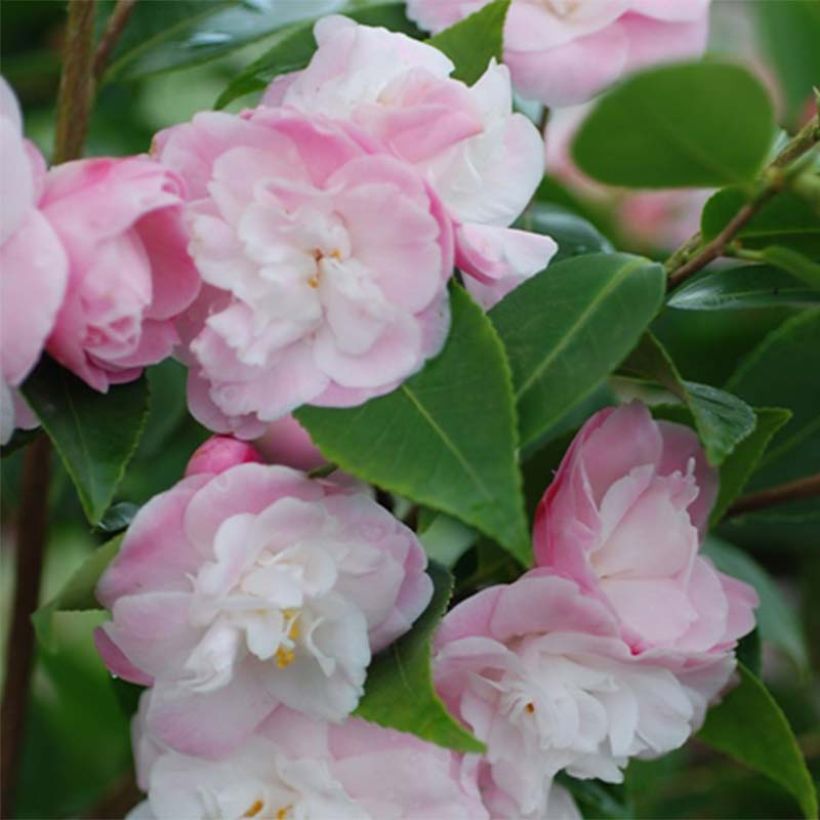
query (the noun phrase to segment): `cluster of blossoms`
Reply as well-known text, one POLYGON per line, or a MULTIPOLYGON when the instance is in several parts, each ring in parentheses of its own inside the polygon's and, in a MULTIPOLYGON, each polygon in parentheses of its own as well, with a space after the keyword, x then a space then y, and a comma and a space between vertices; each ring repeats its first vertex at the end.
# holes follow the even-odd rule
MULTIPOLYGON (((42 348, 98 391, 131 379, 172 352, 189 366, 189 406, 195 417, 212 430, 253 439, 301 404, 352 406, 392 390, 440 350, 449 330, 448 282, 456 265, 464 273, 466 286, 486 307, 546 266, 557 248, 552 238, 509 228, 530 200, 543 172, 543 143, 530 120, 513 112, 508 69, 493 63, 473 87, 451 78, 453 63, 438 50, 400 34, 358 25, 343 17, 327 17, 315 25, 318 50, 305 70, 276 79, 257 108, 239 114, 205 113, 156 135, 151 158, 82 160, 45 171, 38 155, 19 212, 33 214, 1 247, 16 275, 3 278, 5 292, 36 263, 63 284, 49 288, 55 302, 30 332, 26 365, 3 365, 4 381, 18 387, 42 348), (46 231, 61 264, 44 264, 30 221, 46 231)), ((15 151, 35 156, 12 116, 8 131, 15 151)), ((3 309, 19 316, 26 293, 10 292, 3 309)))
MULTIPOLYGON (((216 436, 193 455, 183 480, 141 508, 96 592, 113 617, 95 634, 98 648, 112 674, 146 687, 133 728, 138 777, 149 798, 131 814, 142 818, 575 818, 579 812, 555 775, 618 781, 629 758, 659 756, 683 744, 732 677, 736 641, 753 627, 754 591, 719 572, 698 553, 717 484, 691 430, 657 421, 639 403, 600 412, 582 428, 540 505, 534 529, 535 566, 512 584, 484 589, 450 610, 437 632, 433 657, 435 686, 448 709, 487 747, 484 754, 460 754, 354 717, 372 657, 409 630, 433 595, 425 554, 415 534, 350 477, 311 478, 305 473, 322 459, 290 413, 303 404, 348 407, 391 391, 441 349, 449 330, 448 282, 457 267, 470 293, 487 308, 548 264, 557 247, 551 238, 511 228, 543 176, 544 145, 534 125, 512 107, 512 86, 549 104, 577 103, 633 67, 702 48, 707 0, 613 0, 607 3, 515 0, 505 29, 507 66, 493 63, 472 87, 454 79, 452 61, 428 44, 340 17, 325 17, 314 28, 318 49, 306 69, 275 79, 258 107, 236 114, 209 112, 157 134, 150 157, 80 160, 46 170, 42 157, 24 138, 17 104, 7 86, 0 87, 3 186, 2 303, 3 441, 26 419, 15 393, 44 350, 94 389, 103 392, 173 353, 188 366, 188 407, 216 436)), ((412 0, 408 9, 421 24, 437 31, 484 3, 412 0)))
POLYGON ((194 454, 183 481, 142 508, 97 589, 113 618, 97 632, 97 645, 111 672, 147 687, 134 723, 139 782, 149 795, 134 817, 579 818, 571 796, 553 780, 558 773, 619 783, 629 758, 654 758, 681 746, 702 723, 707 708, 730 682, 737 640, 753 628, 757 598, 751 587, 718 572, 698 551, 717 483, 690 428, 654 420, 642 404, 601 410, 581 429, 539 506, 534 532, 536 566, 511 584, 487 587, 448 612, 436 635, 433 659, 434 684, 448 709, 486 745, 486 754, 460 754, 353 717, 372 656, 407 631, 429 602, 431 585, 422 548, 412 531, 375 502, 365 487, 341 475, 315 480, 292 468, 262 463, 257 450, 233 438, 215 437, 194 454))

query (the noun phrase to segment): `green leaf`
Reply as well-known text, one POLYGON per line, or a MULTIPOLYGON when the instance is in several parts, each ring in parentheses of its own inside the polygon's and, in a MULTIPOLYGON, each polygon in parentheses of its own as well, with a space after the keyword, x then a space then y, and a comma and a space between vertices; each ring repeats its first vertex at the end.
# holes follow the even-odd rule
MULTIPOLYGON (((221 109, 235 99, 265 89, 269 82, 279 75, 302 69, 309 63, 317 47, 313 33, 314 21, 290 26, 275 35, 268 50, 236 75, 217 100, 214 108, 221 109)), ((413 36, 421 36, 420 31, 407 19, 404 2, 387 2, 346 11, 344 15, 364 25, 381 26, 413 36)))
POLYGON ((760 251, 762 258, 766 261, 788 272, 816 291, 820 290, 820 264, 812 261, 800 253, 789 248, 781 246, 770 246, 760 251))
POLYGON ((733 63, 706 62, 665 66, 635 75, 603 98, 580 127, 573 145, 573 156, 580 168, 594 178, 611 185, 644 188, 704 187, 747 182, 753 179, 760 169, 775 135, 772 105, 763 86, 750 72, 733 63))
POLYGON ((710 520, 713 525, 718 523, 734 500, 740 495, 754 471, 773 436, 791 417, 791 411, 781 408, 754 408, 757 421, 753 431, 737 445, 733 451, 724 461, 720 469, 720 486, 719 493, 711 514, 710 520))
POLYGON ((450 569, 466 550, 470 548, 479 538, 479 533, 456 519, 443 513, 432 513, 428 521, 419 520, 418 536, 429 558, 450 569))
POLYGON ((623 785, 615 785, 592 779, 586 780, 580 780, 569 776, 560 771, 555 780, 566 788, 572 795, 582 813, 583 817, 598 820, 630 820, 635 817, 635 810, 628 799, 623 785))
POLYGON ((495 0, 454 25, 431 37, 427 42, 441 51, 451 59, 455 66, 452 76, 469 84, 475 83, 486 70, 491 60, 501 62, 503 47, 503 30, 506 17, 510 4, 510 0, 495 0))
POLYGON ((795 797, 807 818, 817 818, 817 797, 812 780, 793 733, 781 709, 762 683, 747 669, 739 663, 740 685, 725 696, 721 703, 709 712, 704 726, 698 736, 704 742, 775 781, 795 797))
POLYGON ((783 596, 775 582, 763 568, 746 553, 734 546, 714 536, 708 535, 702 552, 712 559, 720 571, 744 581, 755 588, 760 598, 760 604, 756 612, 758 628, 761 638, 782 650, 804 674, 809 671, 809 655, 802 627, 792 605, 783 596))
POLYGON ((642 258, 623 254, 591 254, 565 260, 548 268, 517 288, 491 311, 490 316, 506 347, 512 370, 519 415, 519 429, 522 446, 532 443, 576 404, 588 396, 631 350, 659 307, 665 286, 665 278, 661 267, 642 258))
POLYGON ((460 287, 452 287, 452 326, 444 350, 419 373, 388 395, 351 409, 304 407, 295 413, 325 457, 346 471, 380 487, 457 518, 502 543, 524 564, 530 563, 531 549, 524 515, 521 482, 516 463, 515 415, 510 374, 500 341, 485 314, 460 287))
POLYGON ((453 578, 447 570, 432 562, 427 569, 434 582, 434 593, 430 604, 409 632, 377 656, 370 665, 365 684, 365 693, 354 714, 382 726, 410 733, 435 744, 465 752, 484 752, 484 745, 463 728, 446 710, 433 687, 431 660, 431 642, 434 632, 446 610, 453 589, 453 578))
POLYGON ((216 59, 267 36, 298 20, 319 16, 337 9, 340 4, 335 0, 312 0, 311 5, 298 3, 270 3, 251 0, 154 0, 137 4, 104 77, 105 81, 123 81, 190 67, 216 59))
POLYGON ((762 645, 759 628, 755 627, 753 630, 744 636, 738 641, 735 653, 737 661, 743 665, 756 676, 760 676, 762 665, 762 645))
POLYGON ((76 488, 87 518, 93 525, 99 521, 108 507, 136 448, 148 413, 149 391, 144 376, 131 383, 112 387, 107 394, 98 393, 48 357, 44 358, 22 387, 24 395, 52 440, 76 488))
POLYGON ((683 380, 668 353, 654 335, 647 332, 623 366, 622 370, 659 384, 679 399, 690 411, 710 464, 718 467, 740 442, 753 432, 756 420, 753 410, 743 401, 730 393, 711 386, 683 380))
POLYGON ((707 273, 675 290, 666 303, 669 307, 681 310, 741 310, 768 307, 794 306, 798 307, 811 306, 820 303, 820 295, 817 290, 809 288, 799 280, 777 268, 761 265, 750 265, 707 273))
POLYGON ((817 406, 817 398, 820 394, 820 309, 813 309, 790 319, 767 336, 748 356, 727 383, 726 388, 753 405, 773 404, 792 410, 792 417, 775 435, 757 470, 749 482, 749 490, 754 491, 816 473, 820 458, 820 417, 817 406))
POLYGON ((72 574, 57 595, 33 613, 32 620, 39 642, 46 648, 54 649, 53 630, 53 621, 55 613, 65 611, 85 611, 102 609, 95 596, 95 588, 100 577, 118 551, 124 535, 119 535, 93 551, 77 570, 72 574))
POLYGON ((590 222, 567 209, 560 206, 534 202, 529 206, 513 227, 528 231, 550 236, 558 245, 558 250, 552 260, 551 265, 570 257, 599 252, 609 253, 614 250, 608 239, 590 222))
POLYGON ((816 47, 820 39, 820 7, 815 0, 791 0, 785 3, 780 0, 761 0, 750 5, 749 9, 758 16, 758 29, 760 37, 777 72, 780 88, 785 94, 789 119, 795 123, 805 112, 806 101, 811 95, 812 85, 820 75, 820 50, 816 47))
MULTIPOLYGON (((820 225, 811 207, 800 197, 789 191, 783 191, 763 205, 760 209, 736 235, 743 248, 758 249, 774 244, 788 247, 813 257, 820 255, 820 225)), ((747 197, 742 189, 731 187, 718 191, 707 201, 701 216, 701 231, 706 242, 716 237, 747 202, 747 197)))

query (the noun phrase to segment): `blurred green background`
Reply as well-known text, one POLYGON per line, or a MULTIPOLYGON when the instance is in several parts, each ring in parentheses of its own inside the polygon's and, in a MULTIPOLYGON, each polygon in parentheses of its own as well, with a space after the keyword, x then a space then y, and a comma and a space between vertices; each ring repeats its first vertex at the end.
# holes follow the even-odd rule
MULTIPOLYGON (((57 616, 55 649, 39 651, 30 711, 22 781, 15 815, 25 818, 120 816, 135 798, 127 727, 135 693, 111 679, 95 655, 90 634, 100 615, 63 613, 57 616)), ((118 155, 148 151, 154 132, 210 107, 231 78, 270 45, 276 25, 342 5, 324 0, 259 3, 265 24, 226 39, 215 14, 237 9, 219 0, 141 0, 131 28, 116 56, 128 70, 157 73, 105 83, 99 91, 87 146, 89 155, 118 155), (164 71, 173 62, 201 64, 164 71)), ((719 536, 748 550, 768 570, 797 622, 790 627, 809 652, 809 664, 801 667, 774 646, 763 646, 763 676, 790 719, 815 776, 820 775, 820 606, 820 505, 808 501, 734 519, 721 528, 719 536)), ((775 97, 782 127, 793 130, 805 115, 809 101, 807 77, 820 82, 820 3, 815 0, 714 0, 711 51, 743 60, 765 78, 775 97)), ((630 765, 626 790, 634 802, 637 817, 797 817, 794 801, 779 787, 695 743, 659 761, 630 765)), ((2 0, 2 73, 16 90, 24 110, 26 132, 48 156, 51 152, 65 8, 58 0, 2 0)), ((654 327, 687 378, 721 386, 753 347, 792 313, 787 308, 716 313, 667 310, 654 327)), ((186 413, 183 367, 168 361, 150 371, 152 407, 146 434, 119 490, 117 500, 139 505, 178 479, 191 452, 207 435, 186 413)), ((68 575, 108 534, 89 530, 67 476, 56 462, 50 500, 51 528, 42 600, 48 600, 68 575)), ((0 598, 6 616, 14 577, 9 553, 18 499, 20 451, 4 457, 2 464, 2 580, 0 598)), ((642 244, 608 227, 605 213, 595 218, 619 248, 648 251, 642 244)), ((801 457, 818 467, 820 453, 808 449, 801 457)), ((806 395, 807 408, 817 407, 818 395, 806 395)), ((112 4, 100 3, 101 23, 112 4)))

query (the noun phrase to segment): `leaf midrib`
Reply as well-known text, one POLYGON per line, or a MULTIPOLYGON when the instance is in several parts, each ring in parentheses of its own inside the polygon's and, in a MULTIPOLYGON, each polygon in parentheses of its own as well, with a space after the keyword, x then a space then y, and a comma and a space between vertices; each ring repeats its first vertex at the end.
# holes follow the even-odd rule
POLYGON ((600 290, 592 301, 588 303, 577 319, 564 334, 558 344, 553 348, 516 391, 515 396, 516 403, 520 403, 523 397, 543 375, 556 359, 570 344, 574 339, 577 332, 587 321, 592 313, 597 311, 601 304, 629 273, 643 264, 645 260, 633 259, 625 263, 600 290))
POLYGON ((444 442, 445 446, 455 457, 459 464, 487 501, 493 501, 493 495, 475 471, 472 466, 446 432, 435 420, 420 400, 407 385, 403 384, 400 388, 419 414, 433 430, 436 435, 444 442))

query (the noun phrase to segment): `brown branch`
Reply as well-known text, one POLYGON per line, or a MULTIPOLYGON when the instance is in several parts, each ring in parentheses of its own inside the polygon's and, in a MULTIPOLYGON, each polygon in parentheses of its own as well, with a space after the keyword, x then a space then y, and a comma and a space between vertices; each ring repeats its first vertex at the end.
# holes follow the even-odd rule
POLYGON ((743 496, 736 500, 727 510, 726 517, 736 516, 747 513, 786 503, 790 501, 813 497, 820 497, 820 473, 792 481, 761 491, 743 496))
POLYGON ((38 606, 41 574, 47 534, 47 511, 51 458, 51 446, 48 437, 40 436, 30 445, 24 456, 22 484, 22 498, 17 526, 15 565, 15 587, 13 609, 6 654, 6 677, 0 714, 2 733, 0 747, 0 817, 12 817, 15 791, 19 773, 31 676, 35 653, 35 639, 31 616, 38 606))
POLYGON ((742 229, 770 199, 782 190, 790 174, 790 166, 820 141, 820 122, 816 116, 790 141, 764 172, 762 186, 757 194, 741 208, 718 235, 704 245, 700 234, 696 234, 671 255, 665 265, 668 277, 668 289, 672 290, 721 255, 742 229))
MULTIPOLYGON (((38 606, 42 571, 47 537, 49 488, 51 467, 51 442, 46 436, 39 436, 29 447, 24 456, 22 483, 22 497, 17 525, 15 587, 12 617, 7 646, 6 675, 0 707, 0 817, 12 817, 25 735, 26 714, 35 655, 35 637, 31 616, 38 606)), ((86 135, 93 93, 92 62, 95 0, 69 0, 63 65, 58 96, 54 163, 64 162, 81 156, 86 135)))
POLYGON ((95 10, 95 0, 69 0, 62 71, 57 104, 57 122, 53 162, 58 164, 81 156, 87 132, 93 94, 92 62, 93 58, 93 34, 95 10))
POLYGON ((117 3, 107 22, 106 27, 101 37, 93 58, 93 76, 97 82, 101 79, 111 54, 123 31, 138 0, 117 0, 117 3))
MULTIPOLYGON (((668 274, 668 288, 673 289, 714 260, 723 254, 729 244, 733 241, 735 237, 760 209, 769 200, 778 192, 779 188, 765 188, 758 196, 741 208, 718 235, 699 249, 696 254, 668 274)), ((698 234, 698 244, 701 239, 698 234)))

